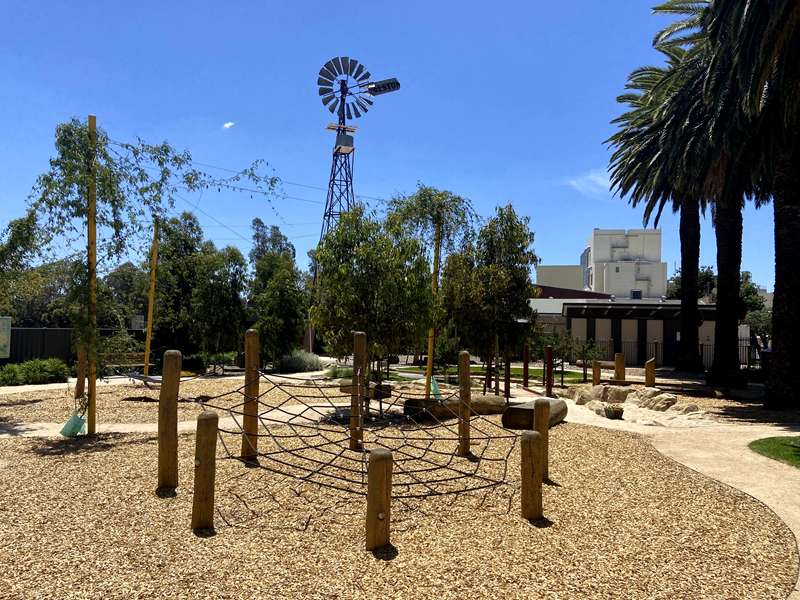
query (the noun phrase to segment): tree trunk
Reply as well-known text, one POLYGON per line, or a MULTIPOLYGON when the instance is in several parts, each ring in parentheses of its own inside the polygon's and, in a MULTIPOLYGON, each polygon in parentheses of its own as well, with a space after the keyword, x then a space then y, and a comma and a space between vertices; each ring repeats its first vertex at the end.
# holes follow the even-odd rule
POLYGON ((797 392, 793 385, 800 365, 800 320, 795 312, 800 298, 800 213, 800 176, 797 169, 797 163, 789 152, 780 152, 776 158, 775 192, 773 197, 775 225, 775 282, 772 318, 772 351, 767 382, 766 404, 769 408, 784 409, 798 406, 797 392))
POLYGON ((740 297, 740 275, 742 244, 742 211, 741 198, 736 197, 718 202, 714 208, 714 221, 717 245, 717 288, 714 354, 712 368, 708 378, 710 384, 719 386, 742 385, 738 347, 738 324, 740 297))
POLYGON ((679 354, 677 360, 677 369, 684 371, 703 371, 704 367, 699 354, 699 336, 698 327, 700 321, 698 307, 698 283, 700 240, 701 236, 699 202, 695 199, 684 198, 681 204, 680 217, 681 264, 681 306, 679 354))
MULTIPOLYGON (((434 300, 438 292, 439 271, 441 247, 441 224, 437 222, 435 230, 434 251, 434 259, 431 288, 434 300)), ((428 335, 428 354, 426 372, 426 378, 425 395, 426 399, 430 397, 431 385, 431 379, 433 374, 435 336, 435 329, 433 325, 429 328, 428 335)))

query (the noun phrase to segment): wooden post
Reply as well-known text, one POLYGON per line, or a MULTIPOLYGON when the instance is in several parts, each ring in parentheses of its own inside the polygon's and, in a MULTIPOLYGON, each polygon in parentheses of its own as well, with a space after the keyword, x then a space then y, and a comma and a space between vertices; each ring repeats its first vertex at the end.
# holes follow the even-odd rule
POLYGON ((550 405, 547 399, 539 398, 534 402, 534 428, 539 435, 541 440, 540 453, 540 461, 542 477, 546 481, 549 477, 549 449, 550 405))
POLYGON ((212 411, 204 411, 198 416, 197 423, 194 480, 194 489, 191 528, 195 530, 214 530, 214 506, 216 450, 218 423, 218 415, 212 411))
POLYGON ((497 364, 495 368, 494 375, 494 394, 498 397, 500 386, 499 388, 500 374, 500 358, 498 354, 497 364))
POLYGON ((510 400, 510 393, 511 371, 511 364, 510 357, 506 355, 504 366, 504 395, 506 400, 506 404, 508 404, 510 400))
POLYGON ((353 375, 351 383, 351 409, 349 425, 350 441, 350 450, 356 451, 360 451, 362 447, 363 432, 362 428, 361 407, 362 395, 367 396, 369 391, 364 389, 365 374, 364 370, 366 363, 366 350, 367 342, 365 332, 354 332, 354 340, 353 345, 354 349, 353 370, 353 375))
POLYGON ((372 551, 390 543, 390 514, 393 458, 391 452, 384 448, 376 448, 369 452, 366 527, 366 549, 372 551))
POLYGON ((259 387, 260 349, 258 332, 254 329, 248 329, 245 334, 245 395, 246 399, 243 408, 243 429, 241 455, 245 461, 257 461, 258 447, 258 407, 259 387))
POLYGON ((491 386, 492 364, 492 357, 490 356, 486 362, 485 368, 485 372, 483 386, 483 395, 487 395, 487 389, 491 392, 491 386))
POLYGON ((145 346, 144 351, 144 376, 149 375, 153 322, 155 299, 158 252, 158 247, 159 231, 158 220, 154 220, 154 228, 153 239, 151 249, 150 274, 147 315, 145 346))
POLYGON ((542 442, 540 434, 534 431, 524 431, 521 436, 521 507, 522 517, 529 520, 541 519, 543 515, 542 498, 542 483, 544 478, 540 461, 542 442))
POLYGON ((158 479, 156 494, 173 491, 178 487, 177 428, 178 419, 177 410, 177 403, 179 391, 182 357, 180 352, 175 349, 164 352, 162 377, 159 400, 158 431, 158 479))
POLYGON ((615 353, 615 380, 621 381, 625 381, 625 358, 623 353, 615 353))
POLYGON ((553 348, 550 344, 545 347, 545 395, 548 397, 552 397, 553 380, 553 348))
POLYGON ((96 115, 88 115, 89 150, 88 163, 87 210, 87 256, 89 296, 88 301, 88 325, 89 329, 87 349, 88 375, 88 399, 87 432, 90 436, 96 433, 96 390, 97 368, 97 288, 96 265, 96 179, 95 166, 97 133, 96 128, 96 115))
POLYGON ((81 344, 77 351, 77 365, 76 372, 77 378, 74 393, 74 399, 79 399, 84 395, 87 372, 87 356, 86 347, 81 344))
POLYGON ((523 347, 523 387, 528 389, 529 385, 529 344, 525 343, 523 347))
POLYGON ((470 361, 470 354, 466 351, 459 352, 459 424, 458 428, 459 434, 458 456, 468 456, 470 453, 470 432, 471 398, 470 361))
POLYGON ((592 385, 599 385, 601 381, 601 371, 600 362, 597 360, 592 360, 592 385))
POLYGON ((656 382, 655 366, 655 358, 651 358, 645 362, 645 385, 648 387, 654 387, 656 382))

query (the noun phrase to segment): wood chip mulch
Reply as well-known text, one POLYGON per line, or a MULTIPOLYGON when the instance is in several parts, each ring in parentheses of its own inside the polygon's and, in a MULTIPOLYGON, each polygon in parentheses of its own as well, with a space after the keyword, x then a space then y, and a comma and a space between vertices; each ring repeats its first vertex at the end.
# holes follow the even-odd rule
POLYGON ((393 547, 373 554, 364 550, 364 497, 338 492, 223 458, 220 446, 217 473, 217 531, 213 537, 197 537, 189 530, 193 471, 194 435, 179 437, 180 485, 175 498, 155 497, 157 439, 147 435, 104 435, 92 440, 0 439, 0 511, 4 522, 0 539, 0 598, 438 598, 560 598, 692 599, 713 598, 784 599, 796 580, 798 556, 792 533, 770 510, 750 497, 668 460, 638 435, 565 423, 551 430, 551 484, 544 490, 545 521, 533 525, 519 517, 519 445, 509 457, 507 484, 482 492, 393 503, 393 547))

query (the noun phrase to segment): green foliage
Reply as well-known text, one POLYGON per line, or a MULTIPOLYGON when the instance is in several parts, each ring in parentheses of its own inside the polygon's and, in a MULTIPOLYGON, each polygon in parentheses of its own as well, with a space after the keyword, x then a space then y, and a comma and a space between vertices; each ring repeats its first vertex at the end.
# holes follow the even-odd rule
POLYGON ((252 265, 256 265, 262 257, 268 254, 276 254, 285 255, 294 261, 295 257, 295 250, 294 246, 276 225, 272 225, 268 228, 260 218, 253 218, 251 226, 252 230, 253 246, 249 254, 249 259, 252 265))
POLYGON ((317 355, 299 349, 294 351, 289 355, 284 356, 274 363, 273 368, 277 373, 294 373, 314 371, 318 371, 322 369, 322 363, 317 355))
POLYGON ((301 274, 294 264, 293 253, 269 250, 262 253, 255 265, 255 272, 251 287, 251 298, 250 307, 255 326, 259 331, 263 355, 273 359, 288 353, 297 345, 302 336, 305 325, 308 305, 308 297, 301 274))
POLYGON ((751 333, 755 338, 757 343, 763 348, 768 347, 772 336, 773 317, 771 312, 765 308, 748 312, 743 322, 750 326, 751 333))
POLYGON ((320 270, 317 291, 319 300, 312 310, 312 321, 334 355, 342 357, 352 353, 352 331, 366 332, 371 356, 384 356, 389 353, 398 353, 416 342, 421 331, 430 324, 432 301, 429 279, 429 266, 420 243, 404 231, 386 226, 365 213, 361 206, 341 216, 338 225, 325 237, 316 254, 320 270))
POLYGON ((765 438, 753 441, 747 446, 753 451, 770 458, 788 464, 800 469, 800 437, 792 436, 775 437, 765 438))
POLYGON ((20 385, 24 383, 20 372, 19 365, 15 364, 7 364, 0 367, 0 386, 9 386, 20 385))
MULTIPOLYGON (((714 300, 714 291, 716 287, 716 277, 713 266, 702 266, 698 271, 697 299, 708 297, 714 300)), ((672 299, 680 299, 681 295, 682 281, 680 269, 668 280, 667 287, 667 298, 672 299)))
POLYGON ((17 364, 7 364, 0 368, 0 385, 26 385, 67 382, 69 375, 69 368, 62 360, 55 358, 36 359, 17 364))

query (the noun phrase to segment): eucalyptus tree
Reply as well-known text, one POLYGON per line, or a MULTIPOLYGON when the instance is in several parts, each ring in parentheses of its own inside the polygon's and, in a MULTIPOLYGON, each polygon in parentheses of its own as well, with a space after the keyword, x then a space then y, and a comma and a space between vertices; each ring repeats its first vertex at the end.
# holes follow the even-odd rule
MULTIPOLYGON (((428 244, 432 244, 433 267, 431 275, 431 289, 434 299, 438 292, 442 250, 448 253, 453 250, 461 239, 472 230, 475 219, 475 213, 470 201, 449 191, 418 184, 417 190, 413 195, 395 198, 390 201, 388 221, 390 227, 399 227, 419 236, 428 244)), ((432 322, 428 330, 428 353, 426 375, 426 398, 430 393, 431 379, 433 371, 435 338, 435 327, 432 322)))
POLYGON ((728 119, 715 115, 711 123, 712 135, 721 147, 735 147, 735 141, 744 135, 751 139, 749 158, 741 163, 755 188, 765 197, 772 197, 775 225, 775 282, 772 332, 773 353, 767 388, 767 403, 776 409, 797 405, 797 394, 793 383, 800 360, 800 322, 795 314, 800 292, 800 170, 800 16, 800 3, 795 0, 776 0, 744 3, 740 0, 714 0, 709 9, 706 23, 712 48, 706 93, 709 102, 718 103, 722 100, 735 104, 742 111, 738 119, 728 119))

